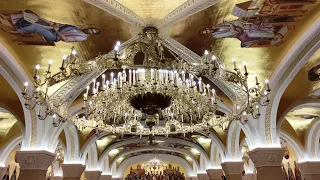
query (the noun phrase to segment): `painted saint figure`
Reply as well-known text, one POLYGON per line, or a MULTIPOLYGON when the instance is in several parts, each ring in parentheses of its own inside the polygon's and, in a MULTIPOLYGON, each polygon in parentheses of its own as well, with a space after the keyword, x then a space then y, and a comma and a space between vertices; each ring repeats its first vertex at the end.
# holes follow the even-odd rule
POLYGON ((215 38, 236 38, 240 40, 241 42, 241 47, 250 47, 251 45, 256 43, 264 39, 272 39, 274 36, 273 27, 272 25, 264 24, 259 20, 258 20, 253 23, 249 23, 245 21, 238 19, 236 20, 219 24, 213 28, 212 29, 208 28, 206 28, 200 31, 200 34, 210 34, 215 38))
POLYGON ((7 32, 13 34, 20 34, 18 33, 27 34, 39 33, 47 42, 57 42, 61 41, 68 42, 78 42, 86 40, 89 34, 93 34, 95 35, 100 34, 100 30, 96 28, 89 28, 81 29, 75 26, 67 24, 63 24, 47 20, 40 17, 35 13, 30 10, 26 10, 18 13, 9 14, 9 15, 0 14, 0 27, 7 32))

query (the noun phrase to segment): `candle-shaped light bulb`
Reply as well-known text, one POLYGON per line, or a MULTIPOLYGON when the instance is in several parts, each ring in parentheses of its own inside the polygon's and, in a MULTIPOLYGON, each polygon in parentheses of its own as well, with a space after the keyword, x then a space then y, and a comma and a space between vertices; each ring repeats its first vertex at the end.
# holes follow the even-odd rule
POLYGON ((56 118, 56 114, 53 114, 53 118, 56 118))
POLYGON ((40 69, 40 65, 38 64, 37 63, 35 73, 35 77, 37 77, 38 71, 40 69))
POLYGON ((52 60, 49 60, 48 64, 48 68, 47 72, 50 72, 50 69, 52 64, 52 60))
POLYGON ((73 54, 71 55, 76 55, 77 53, 77 51, 73 49, 71 53, 73 54))
POLYGON ((27 92, 28 82, 25 82, 24 85, 24 93, 26 93, 27 92))
POLYGON ((120 41, 117 41, 116 46, 120 47, 119 46, 121 45, 120 41))
POLYGON ((267 91, 270 91, 270 88, 268 79, 266 79, 265 82, 267 87, 267 91))
POLYGON ((244 71, 244 75, 247 76, 248 75, 246 63, 247 62, 243 61, 244 71))
POLYGON ((213 60, 216 60, 216 56, 214 55, 213 54, 211 59, 213 60))
POLYGON ((208 55, 209 53, 206 49, 204 52, 205 55, 208 55))
POLYGON ((67 58, 67 56, 65 54, 62 58, 62 62, 61 69, 64 69, 64 65, 67 58))
POLYGON ((255 77, 256 85, 259 85, 258 78, 257 74, 255 74, 255 77))
POLYGON ((234 70, 237 70, 236 59, 234 57, 232 60, 234 66, 234 70))
POLYGON ((88 94, 90 88, 89 84, 86 88, 86 94, 88 94))

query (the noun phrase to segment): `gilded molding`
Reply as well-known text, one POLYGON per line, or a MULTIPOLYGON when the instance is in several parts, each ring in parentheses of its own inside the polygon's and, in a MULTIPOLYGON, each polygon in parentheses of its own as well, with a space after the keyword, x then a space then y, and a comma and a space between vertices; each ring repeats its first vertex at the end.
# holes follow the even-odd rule
POLYGON ((36 147, 37 139, 37 119, 36 110, 34 109, 35 110, 30 110, 31 120, 32 121, 31 126, 31 140, 30 144, 31 148, 36 147))
POLYGON ((184 3, 171 12, 162 19, 156 24, 156 27, 160 28, 161 27, 169 24, 173 24, 177 23, 182 20, 205 9, 215 4, 216 3, 220 1, 218 0, 188 0, 188 1, 184 3))

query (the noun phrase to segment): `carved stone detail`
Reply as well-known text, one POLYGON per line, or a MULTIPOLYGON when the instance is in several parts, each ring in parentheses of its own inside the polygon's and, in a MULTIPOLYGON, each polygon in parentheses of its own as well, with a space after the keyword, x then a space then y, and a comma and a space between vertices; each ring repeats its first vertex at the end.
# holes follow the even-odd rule
POLYGON ((62 164, 63 175, 64 179, 66 177, 70 178, 74 177, 78 177, 80 178, 82 174, 85 169, 86 166, 82 164, 62 164))
POLYGON ((55 158, 56 155, 47 151, 17 151, 16 156, 18 164, 19 163, 21 171, 22 170, 47 170, 55 158))
POLYGON ((208 174, 204 173, 199 173, 198 175, 197 173, 198 180, 209 180, 209 178, 208 174))
POLYGON ((248 152, 248 154, 250 158, 253 162, 256 168, 267 166, 281 166, 282 161, 285 150, 282 148, 258 148, 248 152))
POLYGON ((222 173, 223 175, 223 170, 221 169, 207 169, 206 171, 208 175, 210 180, 220 180, 221 178, 222 173))

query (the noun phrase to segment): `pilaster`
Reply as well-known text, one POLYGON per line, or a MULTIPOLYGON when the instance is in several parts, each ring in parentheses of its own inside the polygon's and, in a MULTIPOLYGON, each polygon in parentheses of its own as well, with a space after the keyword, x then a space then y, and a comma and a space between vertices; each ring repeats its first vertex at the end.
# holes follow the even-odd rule
POLYGON ((244 163, 241 161, 237 162, 227 162, 221 163, 222 168, 225 173, 227 180, 242 180, 242 175, 243 167, 244 163))
POLYGON ((100 180, 111 180, 112 175, 101 175, 99 179, 100 180))
POLYGON ((81 164, 62 164, 63 176, 63 180, 80 180, 81 176, 85 169, 85 165, 81 164))
POLYGON ((283 180, 283 176, 281 166, 282 161, 285 150, 282 148, 257 148, 247 153, 254 164, 257 171, 257 179, 260 180, 271 180, 269 179, 276 180, 283 180))
POLYGON ((18 180, 31 180, 29 179, 36 180, 42 180, 46 179, 46 175, 48 168, 51 164, 55 158, 56 155, 50 152, 46 151, 17 151, 16 154, 16 159, 20 166, 20 172, 18 180))
POLYGON ((100 171, 85 171, 85 176, 87 180, 99 180, 100 177, 102 172, 100 171))
POLYGON ((302 179, 307 180, 319 180, 320 178, 320 163, 319 161, 315 162, 310 162, 312 161, 308 162, 299 163, 298 166, 300 169, 302 177, 302 179))
POLYGON ((223 173, 223 170, 221 169, 207 169, 206 171, 208 175, 210 180, 221 180, 221 177, 223 173))

